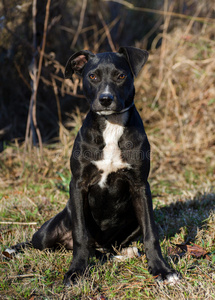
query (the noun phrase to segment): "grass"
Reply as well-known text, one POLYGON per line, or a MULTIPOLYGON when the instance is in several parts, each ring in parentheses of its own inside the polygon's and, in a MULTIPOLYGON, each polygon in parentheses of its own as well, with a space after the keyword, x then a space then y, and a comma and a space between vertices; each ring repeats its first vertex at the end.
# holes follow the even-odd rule
MULTIPOLYGON (((40 251, 29 249, 10 261, 0 256, 0 299, 158 299, 215 299, 215 195, 214 160, 215 142, 214 121, 215 107, 214 94, 215 78, 213 26, 206 23, 196 31, 190 20, 179 24, 168 31, 164 32, 162 48, 158 49, 152 47, 148 62, 136 82, 136 104, 144 122, 152 149, 150 181, 152 192, 155 218, 159 229, 161 247, 165 258, 173 268, 181 273, 183 279, 176 285, 158 284, 148 272, 146 258, 144 254, 144 245, 139 241, 136 245, 142 253, 141 257, 121 262, 109 259, 105 262, 92 257, 85 277, 78 280, 77 284, 69 288, 65 288, 62 283, 64 273, 68 270, 73 254, 63 248, 58 251, 40 251), (207 252, 207 255, 196 256, 186 251, 179 251, 178 244, 197 245, 207 252)), ((0 155, 0 229, 1 253, 9 246, 31 238, 32 234, 47 220, 63 209, 68 199, 68 186, 70 178, 69 167, 69 159, 75 136, 83 118, 78 108, 71 118, 72 131, 63 128, 59 142, 52 145, 44 145, 42 160, 35 148, 25 155, 23 146, 17 143, 7 146, 0 155)))
MULTIPOLYGON (((165 258, 173 268, 179 271, 183 277, 179 284, 172 286, 156 283, 153 277, 148 273, 146 258, 144 254, 144 245, 138 241, 137 246, 142 253, 142 257, 120 262, 109 259, 105 262, 95 258, 91 258, 89 267, 84 278, 80 278, 77 284, 68 289, 64 287, 62 283, 63 277, 71 262, 72 253, 63 249, 54 252, 29 249, 12 260, 8 260, 1 257, 0 270, 0 299, 103 299, 154 299, 213 299, 215 295, 215 269, 214 265, 215 259, 215 195, 210 175, 202 184, 202 177, 198 172, 187 170, 184 174, 182 183, 172 181, 167 172, 158 185, 157 178, 152 176, 150 181, 153 193, 153 197, 155 218, 158 225, 162 250, 165 258), (202 257, 198 258, 185 253, 181 256, 175 255, 176 244, 186 243, 197 244, 209 253, 209 259, 202 257)), ((11 245, 29 239, 38 227, 46 220, 63 208, 68 198, 68 190, 67 185, 70 177, 66 165, 57 164, 47 172, 43 172, 46 166, 40 167, 39 164, 28 164, 26 157, 26 168, 19 180, 1 190, 0 199, 1 219, 0 223, 1 227, 1 252, 11 245), (20 224, 2 224, 1 221, 10 222, 20 222, 20 224), (23 225, 34 221, 37 225, 23 225)), ((10 170, 21 170, 15 154, 18 150, 21 156, 22 147, 12 149, 14 159, 10 163, 10 170)), ((58 149, 47 150, 45 159, 51 163, 58 149)), ((5 171, 8 167, 5 161, 5 171)), ((35 151, 35 157, 34 162, 37 156, 35 151)))

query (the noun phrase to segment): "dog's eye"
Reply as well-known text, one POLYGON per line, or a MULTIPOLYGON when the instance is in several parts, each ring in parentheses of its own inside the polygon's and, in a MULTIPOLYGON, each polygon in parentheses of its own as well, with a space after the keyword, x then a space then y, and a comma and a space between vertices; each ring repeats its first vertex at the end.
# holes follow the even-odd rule
POLYGON ((95 74, 90 74, 89 77, 91 80, 96 80, 97 78, 95 74))
POLYGON ((126 78, 126 75, 124 74, 120 74, 118 77, 118 79, 122 80, 126 78))

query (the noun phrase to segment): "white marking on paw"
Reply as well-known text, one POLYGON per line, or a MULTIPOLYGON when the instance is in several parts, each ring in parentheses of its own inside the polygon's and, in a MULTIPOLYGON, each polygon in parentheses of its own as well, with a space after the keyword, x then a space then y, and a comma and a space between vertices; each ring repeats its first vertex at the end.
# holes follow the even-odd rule
POLYGON ((139 257, 140 257, 140 254, 137 248, 138 247, 126 247, 128 248, 123 248, 121 252, 123 256, 124 255, 128 257, 128 258, 139 257))
POLYGON ((98 169, 103 171, 99 185, 101 188, 105 188, 106 182, 107 177, 110 173, 118 171, 120 169, 126 168, 130 169, 132 167, 127 162, 123 162, 121 156, 121 151, 118 145, 118 142, 123 133, 124 129, 125 128, 121 125, 110 123, 107 119, 106 122, 106 127, 104 131, 103 132, 103 138, 106 145, 105 146, 103 150, 103 159, 98 161, 94 161, 91 163, 94 163, 98 169))
POLYGON ((8 259, 12 259, 15 255, 17 252, 17 251, 13 249, 7 248, 6 250, 2 252, 2 254, 4 257, 8 259))
POLYGON ((7 252, 9 254, 15 254, 17 252, 13 249, 8 248, 3 252, 7 252))
POLYGON ((114 256, 114 260, 124 261, 124 260, 136 257, 140 257, 141 256, 139 251, 138 251, 137 247, 126 247, 128 248, 123 248, 121 252, 122 255, 118 255, 114 256))
POLYGON ((173 285, 175 284, 180 280, 178 275, 175 273, 168 275, 166 281, 168 284, 173 285))

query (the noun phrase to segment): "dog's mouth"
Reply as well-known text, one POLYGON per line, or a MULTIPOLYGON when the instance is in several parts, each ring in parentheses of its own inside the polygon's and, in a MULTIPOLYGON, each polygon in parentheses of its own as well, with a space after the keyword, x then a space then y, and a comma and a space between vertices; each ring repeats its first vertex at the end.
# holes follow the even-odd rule
POLYGON ((117 111, 119 110, 106 110, 108 109, 104 110, 100 110, 98 111, 97 109, 96 113, 100 115, 106 115, 104 116, 115 114, 121 114, 129 110, 134 104, 133 102, 129 107, 123 108, 124 109, 117 111))
POLYGON ((124 109, 124 105, 117 105, 114 103, 113 103, 109 106, 106 107, 101 105, 101 104, 96 102, 91 104, 91 110, 95 112, 100 115, 107 115, 116 114, 120 112, 120 111, 124 109))
POLYGON ((97 114, 102 115, 109 115, 119 113, 117 111, 109 110, 103 110, 99 111, 96 111, 97 114))

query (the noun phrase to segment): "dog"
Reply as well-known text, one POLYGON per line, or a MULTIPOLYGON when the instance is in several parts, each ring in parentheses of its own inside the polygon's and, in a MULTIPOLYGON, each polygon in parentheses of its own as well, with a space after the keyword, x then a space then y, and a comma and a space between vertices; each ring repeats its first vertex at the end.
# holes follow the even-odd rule
POLYGON ((84 273, 88 265, 88 259, 94 252, 97 247, 101 247, 109 249, 114 245, 124 247, 141 234, 143 239, 149 272, 161 281, 176 282, 179 278, 178 273, 170 268, 162 256, 157 230, 154 219, 150 187, 148 181, 150 166, 150 147, 142 121, 134 105, 134 97, 135 93, 134 80, 146 62, 148 57, 147 51, 132 47, 121 47, 117 53, 110 52, 95 54, 85 50, 77 52, 70 57, 65 68, 65 78, 71 78, 75 72, 83 78, 83 92, 90 105, 90 109, 76 138, 71 157, 71 167, 72 177, 70 185, 70 198, 65 208, 53 218, 48 221, 33 235, 31 243, 35 249, 56 248, 60 243, 67 249, 73 249, 73 257, 71 265, 64 277, 64 284, 68 286, 75 281, 79 275, 84 273))

